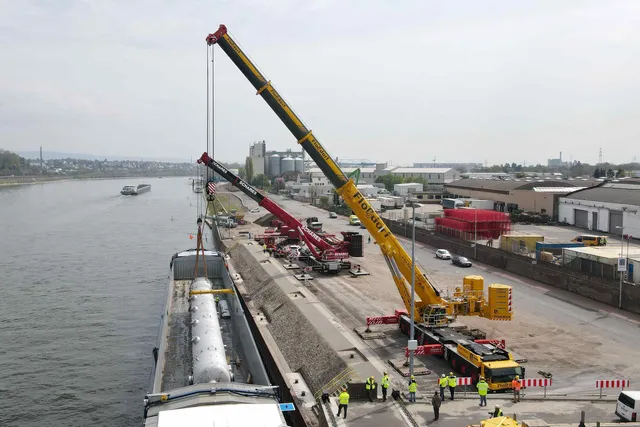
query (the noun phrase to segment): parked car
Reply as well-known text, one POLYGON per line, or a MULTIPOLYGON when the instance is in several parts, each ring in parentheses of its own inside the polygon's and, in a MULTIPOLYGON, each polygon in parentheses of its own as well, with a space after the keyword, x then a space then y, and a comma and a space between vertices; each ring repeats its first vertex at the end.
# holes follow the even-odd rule
POLYGON ((438 249, 436 252, 436 256, 437 258, 446 260, 452 258, 450 253, 449 252, 449 251, 442 249, 438 249))
POLYGON ((462 267, 471 267, 472 263, 465 257, 459 256, 456 256, 452 257, 452 264, 462 267))
POLYGON ((256 213, 260 212, 260 208, 258 207, 252 209, 251 208, 250 213, 256 213))
POLYGON ((337 216, 336 212, 330 212, 329 214, 329 218, 333 218, 333 219, 337 218, 337 216))

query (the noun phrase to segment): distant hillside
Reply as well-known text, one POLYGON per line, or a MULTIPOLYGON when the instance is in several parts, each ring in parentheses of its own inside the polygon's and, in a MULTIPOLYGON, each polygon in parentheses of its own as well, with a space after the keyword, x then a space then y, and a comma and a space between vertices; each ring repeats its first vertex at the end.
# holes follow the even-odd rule
MULTIPOLYGON (((88 154, 51 151, 47 151, 43 150, 43 159, 46 160, 70 158, 84 160, 103 160, 105 159, 113 161, 120 161, 129 160, 134 161, 138 160, 180 163, 190 162, 190 158, 166 158, 142 157, 120 156, 109 156, 88 154)), ((39 159, 40 155, 39 151, 22 151, 20 152, 15 152, 20 156, 29 159, 39 159)))

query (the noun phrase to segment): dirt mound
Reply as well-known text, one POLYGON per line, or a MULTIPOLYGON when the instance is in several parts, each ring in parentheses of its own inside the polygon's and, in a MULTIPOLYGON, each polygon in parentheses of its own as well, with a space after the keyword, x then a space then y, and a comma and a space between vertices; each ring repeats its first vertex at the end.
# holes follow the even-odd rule
POLYGON ((273 214, 269 213, 268 213, 257 219, 254 223, 260 226, 266 227, 270 226, 271 221, 275 219, 277 219, 273 214))

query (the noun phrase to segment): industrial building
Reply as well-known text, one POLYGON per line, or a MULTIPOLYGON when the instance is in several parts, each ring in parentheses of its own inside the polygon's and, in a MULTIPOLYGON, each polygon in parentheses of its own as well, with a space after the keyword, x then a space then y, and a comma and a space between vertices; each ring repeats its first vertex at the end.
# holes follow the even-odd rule
POLYGON ((254 176, 264 174, 270 177, 279 177, 288 172, 296 171, 301 173, 304 172, 304 157, 303 152, 294 152, 290 149, 285 151, 267 151, 266 145, 266 141, 259 141, 250 145, 249 153, 252 163, 254 176))
POLYGON ((625 234, 640 236, 640 180, 622 179, 611 181, 603 181, 597 186, 573 192, 559 199, 558 213, 559 220, 595 232, 602 232, 620 235, 625 234))
MULTIPOLYGON (((618 264, 618 259, 620 256, 620 247, 600 247, 564 248, 562 254, 561 261, 562 265, 576 271, 600 277, 604 277, 615 279, 619 279, 618 264)), ((640 283, 640 274, 635 274, 635 270, 640 268, 640 249, 636 246, 623 246, 622 255, 626 259, 627 270, 622 272, 624 280, 631 283, 640 283)))
POLYGON ((593 180, 553 179, 549 178, 541 180, 497 180, 463 179, 445 184, 445 192, 455 198, 475 198, 485 200, 493 200, 495 204, 495 210, 509 212, 516 210, 545 214, 554 218, 558 218, 558 202, 559 198, 577 190, 586 188, 599 183, 593 180))

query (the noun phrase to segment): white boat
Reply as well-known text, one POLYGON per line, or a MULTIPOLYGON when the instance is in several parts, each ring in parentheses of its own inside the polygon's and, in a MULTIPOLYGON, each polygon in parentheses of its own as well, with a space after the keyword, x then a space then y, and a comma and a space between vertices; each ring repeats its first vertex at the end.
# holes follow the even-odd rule
POLYGON ((137 185, 128 185, 124 186, 120 193, 123 195, 137 195, 146 192, 150 191, 151 186, 148 184, 141 184, 137 185))

